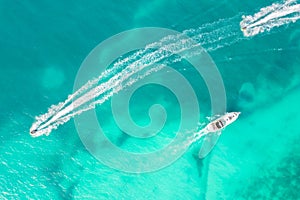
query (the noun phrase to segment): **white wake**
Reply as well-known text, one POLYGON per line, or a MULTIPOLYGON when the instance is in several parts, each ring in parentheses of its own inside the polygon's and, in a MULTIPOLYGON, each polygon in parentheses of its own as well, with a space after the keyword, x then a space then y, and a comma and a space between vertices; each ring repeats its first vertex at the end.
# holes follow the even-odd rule
POLYGON ((160 70, 167 64, 177 62, 182 59, 203 53, 197 47, 203 47, 206 51, 211 52, 223 47, 231 45, 245 38, 240 34, 240 28, 242 29, 244 36, 252 36, 270 30, 275 27, 294 22, 300 18, 300 4, 297 4, 295 0, 288 0, 281 4, 273 4, 262 9, 253 16, 244 16, 239 28, 238 18, 240 14, 235 17, 227 19, 222 19, 212 23, 205 24, 198 28, 186 30, 181 34, 167 36, 158 41, 148 45, 143 49, 123 58, 114 64, 97 77, 89 81, 74 93, 69 95, 65 101, 56 105, 52 105, 48 110, 48 112, 37 117, 30 130, 32 136, 36 137, 44 134, 47 135, 52 131, 68 121, 73 117, 91 109, 95 108, 95 106, 103 103, 120 91, 152 73, 160 70), (178 54, 182 57, 173 57, 178 54))
POLYGON ((252 16, 251 15, 247 16, 243 16, 243 20, 240 22, 240 26, 243 33, 245 37, 253 36, 266 31, 269 31, 275 27, 279 27, 285 25, 296 22, 300 17, 300 5, 299 3, 298 5, 296 0, 286 0, 283 4, 275 3, 269 6, 259 9, 261 10, 252 16))
POLYGON ((197 47, 203 46, 206 51, 212 51, 232 44, 243 38, 239 31, 235 21, 237 17, 219 21, 201 26, 197 29, 193 29, 185 30, 182 34, 166 36, 159 41, 148 45, 143 49, 118 61, 96 78, 89 81, 79 89, 68 97, 65 101, 50 107, 46 113, 37 117, 30 130, 33 136, 48 135, 54 129, 70 120, 71 118, 95 107, 103 103, 121 90, 129 86, 148 75, 163 68, 165 64, 173 63, 192 56, 203 53, 203 49, 201 53, 197 47), (173 58, 172 56, 180 54, 183 56, 173 58), (154 66, 157 62, 160 64, 154 66))

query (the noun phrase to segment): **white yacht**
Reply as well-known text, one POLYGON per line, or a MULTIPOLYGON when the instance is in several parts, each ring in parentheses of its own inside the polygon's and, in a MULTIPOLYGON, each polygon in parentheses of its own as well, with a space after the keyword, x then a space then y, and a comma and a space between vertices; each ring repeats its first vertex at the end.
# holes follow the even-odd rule
POLYGON ((222 130, 227 126, 232 123, 239 117, 240 113, 241 112, 229 112, 231 113, 227 113, 224 115, 209 123, 204 129, 205 138, 198 155, 200 159, 202 159, 206 157, 211 151, 217 142, 222 130))
POLYGON ((226 114, 213 121, 208 124, 205 128, 207 131, 207 133, 212 132, 216 132, 220 131, 230 124, 234 122, 238 117, 240 114, 240 112, 229 112, 231 113, 226 113, 226 114))

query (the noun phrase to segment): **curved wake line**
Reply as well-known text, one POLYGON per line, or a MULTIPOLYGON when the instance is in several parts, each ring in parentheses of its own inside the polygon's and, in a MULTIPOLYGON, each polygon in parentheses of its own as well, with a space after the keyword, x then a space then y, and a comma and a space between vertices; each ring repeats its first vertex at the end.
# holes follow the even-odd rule
MULTIPOLYGON (((109 99, 121 90, 131 85, 149 75, 162 69, 165 65, 181 61, 182 59, 201 54, 205 51, 212 52, 220 48, 231 45, 241 40, 245 39, 240 32, 237 20, 241 15, 228 19, 222 19, 212 23, 205 24, 198 28, 186 30, 180 34, 167 36, 158 41, 148 45, 144 48, 116 62, 97 77, 89 81, 84 85, 72 94, 70 94, 66 100, 56 105, 52 105, 45 114, 38 116, 30 129, 31 135, 35 137, 45 134, 46 136, 52 131, 68 121, 73 117, 91 109, 95 108, 96 105, 100 105, 109 99), (180 57, 172 58, 179 53, 180 57), (205 50, 199 49, 202 46, 205 50)), ((295 0, 289 0, 282 4, 274 4, 261 9, 259 12, 252 16, 244 16, 240 24, 242 30, 245 36, 252 36, 263 32, 266 30, 270 30, 274 27, 283 25, 298 20, 300 16, 300 4, 296 4, 295 0)))
POLYGON ((253 36, 266 31, 269 31, 275 27, 286 25, 290 23, 295 23, 299 18, 300 20, 300 5, 299 3, 298 5, 296 0, 287 0, 282 4, 278 4, 280 3, 273 4, 264 8, 261 8, 260 11, 252 16, 251 15, 247 16, 243 16, 243 20, 240 23, 241 29, 245 37, 253 36))
POLYGON ((159 41, 148 45, 143 49, 113 64, 113 66, 104 71, 101 75, 94 79, 89 81, 79 89, 68 97, 65 101, 50 107, 47 113, 37 117, 30 130, 34 132, 33 136, 38 136, 43 134, 48 135, 54 129, 70 120, 73 117, 91 109, 95 108, 95 106, 103 103, 121 90, 133 84, 139 80, 161 69, 167 64, 177 62, 183 59, 203 53, 203 49, 198 48, 202 46, 208 51, 213 51, 236 42, 244 37, 239 33, 238 26, 234 26, 233 22, 237 17, 225 20, 222 20, 202 26, 197 29, 189 29, 180 34, 166 36, 159 41), (172 58, 173 55, 181 54, 180 58, 172 58), (93 99, 98 98, 97 101, 93 99), (159 64, 154 66, 154 64, 159 64))

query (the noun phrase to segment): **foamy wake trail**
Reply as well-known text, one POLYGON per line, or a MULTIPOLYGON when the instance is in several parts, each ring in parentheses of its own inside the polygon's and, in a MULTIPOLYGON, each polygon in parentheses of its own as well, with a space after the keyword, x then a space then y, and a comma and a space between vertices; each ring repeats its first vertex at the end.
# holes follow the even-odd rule
MULTIPOLYGON (((240 33, 239 23, 245 36, 251 36, 270 30, 274 27, 294 22, 299 19, 300 5, 294 0, 288 0, 281 4, 273 4, 262 9, 253 16, 244 16, 242 21, 238 23, 240 15, 227 19, 222 19, 212 23, 205 24, 196 29, 189 29, 180 34, 167 36, 158 41, 148 45, 143 49, 121 59, 113 64, 97 77, 89 81, 74 93, 69 95, 65 101, 50 107, 46 113, 37 117, 30 130, 36 136, 44 134, 48 135, 52 130, 65 123, 73 117, 91 109, 95 108, 96 105, 100 105, 109 99, 118 92, 152 73, 160 70, 166 65, 203 53, 203 50, 199 50, 201 45, 207 52, 212 52, 216 50, 233 44, 245 38, 240 33), (179 54, 181 56, 174 56, 179 54)), ((198 135, 202 135, 201 131, 198 135)))
POLYGON ((178 151, 186 149, 192 145, 194 143, 198 141, 203 137, 206 136, 212 133, 207 132, 207 130, 202 126, 200 127, 199 127, 195 130, 190 130, 185 133, 185 134, 189 136, 186 138, 178 144, 173 147, 174 151, 178 151))
POLYGON ((79 89, 68 97, 65 101, 50 107, 46 113, 37 117, 30 130, 35 132, 37 136, 44 134, 47 135, 54 129, 70 120, 73 117, 91 109, 95 108, 95 106, 103 103, 121 90, 131 85, 152 73, 161 69, 166 65, 204 52, 197 47, 201 46, 208 51, 212 51, 232 44, 243 38, 239 32, 239 28, 236 24, 237 16, 229 19, 223 19, 209 24, 203 25, 197 29, 192 29, 186 30, 181 34, 166 36, 159 41, 148 45, 144 48, 116 62, 96 78, 89 81, 79 89), (173 56, 180 54, 180 57, 173 56))
POLYGON ((241 30, 243 31, 244 36, 249 37, 249 36, 253 36, 266 31, 269 31, 275 27, 277 27, 293 23, 300 19, 300 5, 299 3, 298 5, 296 0, 287 0, 282 3, 283 4, 275 3, 271 5, 260 9, 261 10, 252 16, 243 16, 243 20, 240 23, 241 30))
MULTIPOLYGON (((33 133, 37 136, 44 134, 48 135, 52 130, 65 123, 73 117, 91 109, 105 102, 121 90, 133 84, 148 75, 161 69, 165 65, 172 63, 203 53, 198 47, 203 47, 206 51, 211 52, 242 40, 244 37, 240 34, 237 20, 239 15, 235 17, 227 19, 222 19, 212 23, 205 24, 197 29, 192 29, 186 30, 181 34, 167 36, 158 41, 148 45, 144 48, 116 62, 97 77, 89 81, 74 93, 69 95, 65 101, 50 107, 46 113, 37 117, 30 130, 33 133), (179 54, 181 56, 173 56, 179 54)), ((243 20, 239 23, 245 36, 252 36, 270 30, 275 27, 280 26, 294 22, 300 18, 300 4, 297 4, 295 0, 288 0, 281 4, 273 4, 262 9, 253 16, 243 16, 243 20)))

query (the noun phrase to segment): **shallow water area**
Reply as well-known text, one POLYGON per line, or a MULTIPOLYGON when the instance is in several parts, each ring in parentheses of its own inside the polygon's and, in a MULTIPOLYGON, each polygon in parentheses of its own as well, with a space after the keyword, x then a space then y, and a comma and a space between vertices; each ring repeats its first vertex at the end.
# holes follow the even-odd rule
MULTIPOLYGON (((300 199, 299 186, 299 126, 300 50, 299 21, 279 27, 250 38, 245 38, 240 30, 239 24, 242 15, 254 15, 260 8, 271 5, 273 1, 258 2, 222 1, 172 1, 158 0, 153 2, 143 1, 117 1, 113 3, 104 1, 74 2, 70 3, 46 1, 40 2, 30 1, 26 2, 0 1, 0 25, 4 28, 0 32, 0 109, 0 199, 173 199, 300 199), (214 150, 203 160, 196 158, 203 139, 191 145, 180 158, 171 164, 157 171, 146 173, 127 173, 107 166, 91 155, 80 139, 73 119, 62 125, 48 136, 33 138, 29 136, 29 129, 34 121, 34 117, 44 113, 52 105, 65 100, 73 91, 73 84, 80 65, 92 49, 102 41, 115 34, 138 27, 161 27, 182 31, 190 29, 197 29, 192 34, 201 42, 220 72, 225 87, 227 99, 227 112, 238 111, 242 112, 238 120, 224 130, 214 150), (202 37, 198 33, 200 27, 209 33, 217 29, 217 36, 208 34, 202 37), (219 19, 226 28, 218 27, 211 24, 219 19), (225 36, 223 40, 214 40, 218 37, 225 36)), ((118 128, 111 110, 111 99, 96 107, 95 114, 106 136, 112 144, 127 152, 136 153, 146 153, 156 151, 166 146, 174 139, 179 126, 181 111, 176 97, 167 88, 154 85, 148 85, 136 91, 130 100, 130 113, 133 121, 141 127, 151 124, 151 116, 149 110, 153 104, 162 104, 167 114, 166 123, 162 130, 150 137, 150 132, 141 133, 139 139, 118 128)), ((189 80, 199 101, 200 117, 199 123, 208 123, 207 117, 212 113, 209 93, 204 81, 191 64, 184 61, 169 64, 189 80)), ((153 110, 153 117, 161 117, 161 109, 153 110)), ((91 128, 86 130, 92 135, 98 132, 91 128)), ((125 100, 118 105, 126 105, 125 100)), ((191 134, 191 130, 186 130, 186 134, 191 134)))

